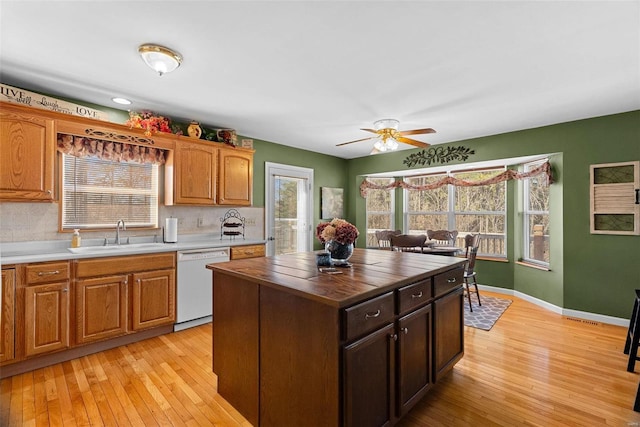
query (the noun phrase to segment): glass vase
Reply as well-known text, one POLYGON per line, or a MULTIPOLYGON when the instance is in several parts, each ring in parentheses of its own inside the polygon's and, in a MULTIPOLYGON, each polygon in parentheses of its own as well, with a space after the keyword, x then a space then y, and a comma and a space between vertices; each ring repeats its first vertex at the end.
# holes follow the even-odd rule
POLYGON ((350 265, 348 259, 352 256, 354 248, 354 244, 344 244, 334 241, 327 241, 325 244, 325 250, 330 253, 333 265, 337 266, 341 266, 350 265))

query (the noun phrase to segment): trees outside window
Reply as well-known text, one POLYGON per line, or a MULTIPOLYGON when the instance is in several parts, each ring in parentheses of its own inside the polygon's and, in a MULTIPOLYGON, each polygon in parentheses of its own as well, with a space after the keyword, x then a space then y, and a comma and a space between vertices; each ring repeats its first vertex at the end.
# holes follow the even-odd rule
MULTIPOLYGON (((549 254, 549 186, 542 181, 540 177, 532 177, 524 180, 523 188, 524 188, 523 226, 524 234, 523 260, 548 267, 550 259, 549 254)), ((524 165, 524 171, 526 172, 538 166, 546 161, 546 159, 540 161, 529 163, 524 165)))
MULTIPOLYGON (((379 230, 395 229, 395 211, 394 207, 395 201, 393 189, 387 190, 379 190, 370 190, 366 200, 366 214, 367 220, 366 247, 377 247, 377 240, 374 233, 379 230)), ((369 178, 369 180, 379 185, 386 185, 393 182, 394 178, 369 178)))

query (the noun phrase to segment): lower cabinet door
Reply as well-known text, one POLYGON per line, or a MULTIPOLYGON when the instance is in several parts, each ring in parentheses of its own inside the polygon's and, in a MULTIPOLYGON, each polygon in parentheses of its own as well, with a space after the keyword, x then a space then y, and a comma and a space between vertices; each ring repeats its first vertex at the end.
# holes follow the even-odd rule
POLYGON ((25 356, 32 356, 69 347, 69 305, 68 282, 25 287, 25 356))
POLYGON ((457 361, 461 359, 464 353, 464 335, 463 290, 461 286, 458 289, 439 299, 433 303, 434 311, 434 381, 437 381, 452 368, 457 361))
POLYGON ((122 275, 79 280, 76 284, 76 339, 78 343, 87 343, 101 340, 125 334, 127 330, 127 275, 122 275))
POLYGON ((343 369, 344 421, 345 426, 361 427, 390 425, 393 417, 392 410, 393 406, 394 375, 393 371, 395 344, 396 337, 393 323, 386 326, 345 347, 343 355, 344 365, 343 369))
POLYGON ((403 317, 398 320, 398 358, 397 362, 398 416, 402 416, 410 410, 413 406, 429 389, 433 383, 432 376, 432 356, 431 352, 432 330, 432 310, 430 304, 403 317))
POLYGON ((132 329, 135 331, 158 326, 175 323, 175 269, 165 270, 132 274, 132 329))

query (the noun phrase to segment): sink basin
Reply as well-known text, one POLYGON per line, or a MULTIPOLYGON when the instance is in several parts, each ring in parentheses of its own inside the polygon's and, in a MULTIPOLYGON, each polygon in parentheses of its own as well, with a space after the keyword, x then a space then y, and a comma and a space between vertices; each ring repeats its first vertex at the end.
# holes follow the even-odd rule
POLYGON ((75 253, 81 254, 86 253, 96 253, 115 252, 127 250, 145 249, 146 248, 161 247, 165 245, 162 243, 154 243, 149 243, 125 244, 118 245, 96 246, 88 246, 76 248, 67 248, 70 252, 75 253))

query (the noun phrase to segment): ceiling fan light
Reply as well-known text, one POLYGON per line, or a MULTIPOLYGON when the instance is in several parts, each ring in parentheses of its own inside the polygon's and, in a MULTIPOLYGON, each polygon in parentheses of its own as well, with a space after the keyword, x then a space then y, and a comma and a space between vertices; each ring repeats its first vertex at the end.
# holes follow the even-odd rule
POLYGON ((387 148, 387 150, 392 151, 397 150, 399 146, 398 142, 394 139, 392 138, 388 138, 386 142, 387 148))
POLYGON ((383 152, 387 150, 386 145, 381 139, 378 139, 374 144, 374 148, 377 150, 381 152, 383 152))
POLYGON ((390 128, 391 129, 398 130, 399 125, 399 121, 395 119, 382 119, 375 122, 374 123, 374 129, 377 130, 386 129, 390 128))
POLYGON ((145 63, 161 76, 164 74, 172 71, 179 67, 182 61, 182 56, 178 53, 170 49, 163 46, 150 44, 144 44, 138 47, 138 51, 145 63))

